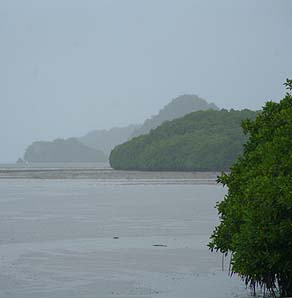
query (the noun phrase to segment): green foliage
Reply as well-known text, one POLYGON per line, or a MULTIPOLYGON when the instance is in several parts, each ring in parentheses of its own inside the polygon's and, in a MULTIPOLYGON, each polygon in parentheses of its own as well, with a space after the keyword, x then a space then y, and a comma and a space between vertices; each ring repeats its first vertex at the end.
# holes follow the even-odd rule
MULTIPOLYGON (((283 297, 292 296, 292 96, 288 93, 279 103, 267 102, 263 110, 254 121, 248 120, 243 122, 242 126, 245 133, 249 133, 249 138, 244 147, 244 152, 233 165, 229 174, 222 174, 217 180, 228 187, 228 192, 223 201, 217 204, 218 212, 221 220, 220 225, 215 228, 209 244, 211 250, 215 249, 223 253, 232 252, 232 270, 242 276, 249 285, 253 286, 258 285, 263 286, 273 292, 277 287, 283 297)), ((287 80, 286 85, 291 91, 292 81, 287 80)))
POLYGON ((31 144, 26 150, 24 156, 24 160, 30 162, 97 162, 106 161, 106 155, 101 151, 90 148, 86 146, 80 142, 75 138, 70 138, 65 140, 63 139, 57 139, 51 142, 38 141, 31 144))
POLYGON ((108 157, 111 151, 115 146, 124 142, 128 140, 131 136, 135 130, 139 128, 139 125, 131 125, 124 127, 115 127, 108 130, 94 130, 77 139, 86 146, 94 149, 103 151, 106 155, 108 157))
POLYGON ((212 109, 214 110, 218 110, 218 108, 214 103, 209 103, 205 100, 201 98, 196 95, 181 95, 174 99, 160 110, 158 114, 153 116, 145 121, 142 126, 138 128, 133 132, 132 137, 136 137, 140 135, 149 133, 151 129, 155 129, 164 122, 179 118, 184 116, 189 113, 196 111, 200 111, 212 109))
POLYGON ((223 110, 219 111, 213 110, 199 111, 191 113, 181 118, 166 122, 146 135, 142 135, 114 148, 111 153, 110 158, 110 163, 112 167, 116 169, 137 170, 172 170, 195 171, 219 171, 228 170, 236 158, 242 151, 242 144, 246 141, 246 137, 241 130, 240 124, 243 119, 250 118, 255 118, 256 112, 246 110, 238 111, 230 110, 232 111, 223 110))

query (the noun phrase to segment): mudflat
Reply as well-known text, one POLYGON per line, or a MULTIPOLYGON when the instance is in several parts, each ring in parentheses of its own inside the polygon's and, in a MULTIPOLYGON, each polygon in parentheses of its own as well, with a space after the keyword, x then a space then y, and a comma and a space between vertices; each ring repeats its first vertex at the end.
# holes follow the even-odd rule
POLYGON ((147 179, 127 176, 103 179, 0 179, 0 298, 43 298, 56 297, 65 298, 142 297, 187 298, 191 297, 208 298, 249 297, 239 277, 228 277, 228 260, 225 261, 225 272, 221 268, 221 255, 209 252, 206 245, 212 230, 218 222, 218 217, 214 206, 217 201, 222 199, 226 190, 215 184, 192 182, 176 173, 169 177, 157 178, 158 172, 147 179))

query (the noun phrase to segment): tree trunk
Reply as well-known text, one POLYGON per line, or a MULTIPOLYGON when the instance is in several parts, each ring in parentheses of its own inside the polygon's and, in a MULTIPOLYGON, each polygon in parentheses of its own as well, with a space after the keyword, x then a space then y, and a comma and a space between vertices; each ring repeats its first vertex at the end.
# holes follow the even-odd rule
POLYGON ((281 280, 281 284, 279 284, 281 292, 281 297, 292 297, 292 273, 287 276, 285 276, 285 278, 281 280))
POLYGON ((290 297, 288 298, 292 297, 292 288, 288 289, 283 289, 282 292, 281 297, 290 297))

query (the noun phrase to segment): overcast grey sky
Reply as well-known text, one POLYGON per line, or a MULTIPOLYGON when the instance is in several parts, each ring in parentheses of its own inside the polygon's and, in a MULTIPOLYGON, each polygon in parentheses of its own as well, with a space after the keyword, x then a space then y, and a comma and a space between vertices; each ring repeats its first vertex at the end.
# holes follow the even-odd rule
POLYGON ((224 1, 168 0, 78 0, 0 0, 0 108, 0 162, 14 162, 32 141, 42 139, 47 140, 59 137, 79 136, 90 130, 143 122, 176 96, 186 93, 196 94, 224 108, 242 108, 259 109, 267 99, 280 99, 284 93, 283 83, 286 77, 292 77, 292 0, 228 0, 224 1))

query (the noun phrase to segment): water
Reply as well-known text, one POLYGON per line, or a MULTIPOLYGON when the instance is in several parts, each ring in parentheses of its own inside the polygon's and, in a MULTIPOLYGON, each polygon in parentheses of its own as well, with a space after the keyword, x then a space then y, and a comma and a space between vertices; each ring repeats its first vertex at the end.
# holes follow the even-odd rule
MULTIPOLYGON (((214 183, 215 173, 177 173, 117 172, 107 168, 95 169, 78 179, 69 178, 70 169, 64 176, 59 166, 44 172, 52 170, 50 178, 44 179, 32 179, 33 171, 21 176, 21 169, 16 169, 12 176, 7 168, 1 172, 0 187, 0 298, 47 298, 51 297, 70 298, 145 297, 170 298, 187 298, 191 297, 208 298, 248 297, 248 293, 237 276, 228 277, 228 261, 225 262, 225 272, 221 271, 221 255, 209 252, 206 246, 210 234, 218 220, 216 211, 213 207, 217 201, 223 198, 226 190, 214 183), (15 179, 19 173, 22 178, 15 179)), ((75 167, 75 178, 83 171, 89 170, 75 167)))

